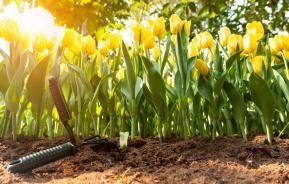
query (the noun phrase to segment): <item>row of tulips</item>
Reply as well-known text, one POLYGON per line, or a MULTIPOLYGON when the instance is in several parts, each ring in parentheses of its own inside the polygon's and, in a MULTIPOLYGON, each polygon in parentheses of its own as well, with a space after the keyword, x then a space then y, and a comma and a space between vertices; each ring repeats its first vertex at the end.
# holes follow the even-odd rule
POLYGON ((272 144, 273 134, 287 134, 289 115, 289 72, 288 68, 289 50, 289 36, 285 34, 278 34, 273 37, 265 32, 262 23, 255 21, 247 24, 245 35, 233 34, 228 27, 221 28, 215 38, 207 31, 193 35, 190 29, 191 21, 183 20, 177 15, 172 15, 168 22, 169 30, 166 29, 166 20, 162 17, 147 22, 147 26, 137 23, 132 27, 133 43, 124 43, 120 34, 109 32, 105 33, 102 40, 96 40, 90 35, 83 35, 72 29, 66 29, 59 44, 54 37, 48 38, 41 34, 37 34, 30 40, 29 35, 20 31, 17 27, 17 23, 11 20, 3 21, 0 26, 0 36, 10 43, 10 53, 8 54, 1 50, 3 61, 0 65, 0 89, 5 102, 5 109, 2 114, 0 125, 0 133, 2 137, 12 134, 15 140, 18 134, 53 137, 64 134, 64 128, 60 124, 47 87, 47 76, 52 75, 57 76, 61 82, 73 118, 70 123, 76 136, 88 136, 94 134, 125 137, 129 133, 132 139, 136 136, 157 136, 161 139, 176 135, 186 138, 198 135, 213 138, 225 135, 241 135, 245 140, 249 133, 263 132, 267 134, 269 144, 272 144))

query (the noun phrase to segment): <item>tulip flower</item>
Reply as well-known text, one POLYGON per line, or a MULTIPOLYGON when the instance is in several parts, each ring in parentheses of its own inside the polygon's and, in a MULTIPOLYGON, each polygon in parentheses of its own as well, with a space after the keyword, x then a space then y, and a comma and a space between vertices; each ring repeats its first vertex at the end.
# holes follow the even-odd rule
POLYGON ((160 51, 159 47, 155 45, 153 49, 153 54, 152 54, 155 61, 157 61, 158 57, 159 57, 160 51))
POLYGON ((279 43, 277 39, 275 38, 270 38, 269 40, 269 44, 270 50, 272 55, 274 55, 280 52, 281 48, 279 43))
POLYGON ((125 71, 123 67, 122 67, 117 71, 116 76, 119 81, 123 80, 125 76, 125 71))
POLYGON ((15 20, 9 19, 8 19, 4 22, 3 29, 3 35, 4 39, 11 42, 16 41, 19 39, 19 35, 20 35, 18 24, 15 20))
POLYGON ((160 39, 164 36, 166 30, 165 27, 165 21, 163 17, 159 17, 161 18, 156 19, 152 25, 153 27, 153 34, 160 39))
POLYGON ((189 46, 189 57, 194 57, 198 55, 199 53, 199 51, 196 45, 192 42, 189 46))
POLYGON ((20 39, 20 43, 19 41, 20 46, 20 50, 23 52, 25 51, 29 48, 30 42, 30 35, 28 33, 24 32, 22 34, 21 32, 20 39))
POLYGON ((262 70, 262 64, 264 61, 264 56, 256 56, 252 58, 252 61, 251 61, 254 72, 258 74, 259 75, 261 74, 262 70))
POLYGON ((172 34, 176 34, 179 30, 180 25, 181 27, 183 26, 182 21, 178 15, 174 14, 172 16, 171 14, 170 21, 170 30, 172 34))
POLYGON ((244 49, 243 48, 243 39, 241 35, 234 34, 230 34, 232 35, 229 35, 227 43, 227 47, 228 47, 230 53, 232 53, 236 52, 237 48, 237 44, 238 45, 240 50, 244 49))
POLYGON ((229 38, 231 34, 231 32, 229 28, 228 27, 225 27, 221 28, 218 32, 219 38, 221 45, 226 46, 229 38))
POLYGON ((144 34, 143 36, 144 32, 143 34, 145 28, 140 24, 137 24, 133 26, 132 29, 134 36, 134 41, 137 43, 142 43, 144 40, 144 34))
POLYGON ((186 20, 182 21, 179 25, 179 29, 178 32, 181 32, 184 26, 185 31, 187 36, 190 36, 190 33, 191 21, 187 21, 186 20))
POLYGON ((74 30, 72 29, 66 29, 61 43, 62 47, 69 47, 74 43, 75 39, 75 35, 76 35, 74 30))
POLYGON ((41 33, 40 33, 36 35, 33 42, 33 47, 36 51, 41 52, 47 48, 47 39, 45 35, 41 33))
POLYGON ((200 46, 202 49, 209 48, 213 47, 214 43, 214 40, 212 36, 209 32, 205 31, 207 32, 203 32, 199 34, 200 38, 199 42, 200 46))
POLYGON ((287 35, 279 35, 281 34, 277 35, 273 38, 277 41, 280 48, 280 50, 289 50, 289 35, 285 36, 287 35))
POLYGON ((152 49, 154 47, 155 43, 155 38, 151 31, 147 30, 145 31, 144 32, 144 48, 147 49, 152 49))
POLYGON ((104 55, 104 57, 108 55, 110 50, 107 43, 106 42, 102 40, 102 41, 99 42, 98 46, 99 52, 100 52, 103 57, 104 55))
POLYGON ((251 34, 247 34, 245 35, 244 36, 243 40, 244 48, 244 52, 248 54, 248 53, 252 53, 253 52, 257 49, 258 43, 258 37, 257 39, 256 35, 251 34))
POLYGON ((247 24, 246 27, 246 34, 250 34, 255 35, 255 36, 257 39, 257 40, 261 39, 264 35, 264 29, 262 23, 258 21, 254 21, 252 22, 247 24))
POLYGON ((74 32, 74 37, 73 35, 74 39, 73 42, 71 46, 69 46, 69 48, 74 54, 78 55, 80 54, 82 49, 83 49, 83 39, 82 35, 75 31, 74 32))
POLYGON ((47 49, 49 50, 53 50, 55 47, 56 41, 56 37, 55 36, 51 38, 47 43, 47 49))
POLYGON ((94 39, 89 35, 87 37, 86 35, 83 39, 83 50, 86 54, 90 55, 94 54, 94 53, 96 49, 96 44, 94 39))
POLYGON ((196 69, 204 76, 207 76, 209 71, 207 64, 202 60, 201 59, 197 59, 195 65, 196 69))
POLYGON ((121 39, 120 35, 116 34, 115 34, 109 33, 111 34, 108 34, 107 42, 108 46, 111 50, 118 49, 120 45, 121 41, 121 39))

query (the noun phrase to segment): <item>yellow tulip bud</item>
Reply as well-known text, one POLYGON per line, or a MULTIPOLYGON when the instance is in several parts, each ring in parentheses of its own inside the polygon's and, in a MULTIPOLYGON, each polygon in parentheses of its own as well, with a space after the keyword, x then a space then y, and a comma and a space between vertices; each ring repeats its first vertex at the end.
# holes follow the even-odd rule
POLYGON ((114 49, 118 49, 120 45, 121 41, 121 39, 120 35, 116 34, 109 34, 108 37, 107 41, 108 43, 108 47, 113 50, 114 49))
POLYGON ((229 51, 231 54, 235 52, 236 52, 237 48, 237 44, 238 45, 240 50, 244 49, 243 48, 243 39, 241 35, 234 34, 230 34, 232 35, 229 35, 227 43, 227 48, 228 46, 229 51))
POLYGON ((119 81, 124 79, 125 75, 125 71, 123 67, 122 67, 117 71, 116 76, 117 77, 119 81))
POLYGON ((278 53, 278 51, 279 53, 281 49, 278 41, 276 38, 270 38, 269 41, 270 50, 272 55, 274 55, 278 53))
POLYGON ((176 34, 179 30, 180 25, 181 27, 183 26, 182 21, 178 15, 174 14, 172 16, 171 14, 170 21, 170 30, 172 34, 176 34))
POLYGON ((187 36, 191 36, 190 35, 191 21, 184 21, 184 26, 186 33, 187 36))
POLYGON ((145 33, 143 33, 145 29, 144 28, 141 24, 137 24, 133 26, 132 29, 134 36, 134 41, 137 42, 142 43, 144 40, 144 36, 143 34, 145 33))
POLYGON ((56 41, 56 37, 54 36, 47 42, 47 46, 48 50, 53 50, 55 47, 56 41))
POLYGON ((189 21, 183 20, 179 22, 178 27, 178 32, 182 32, 183 26, 185 30, 187 36, 190 36, 190 32, 191 22, 189 21))
POLYGON ((262 71, 262 64, 264 61, 264 56, 256 56, 252 58, 252 65, 254 72, 260 75, 262 71))
POLYGON ((70 29, 66 29, 61 43, 62 47, 69 47, 74 43, 75 37, 76 34, 74 30, 70 29))
POLYGON ((153 34, 160 39, 164 36, 166 30, 165 29, 165 21, 163 17, 158 18, 155 22, 154 20, 154 22, 152 26, 153 26, 153 34))
POLYGON ((23 53, 25 51, 29 48, 30 42, 30 36, 29 34, 24 32, 25 33, 21 33, 20 40, 19 45, 20 43, 20 49, 23 53))
POLYGON ((19 29, 17 21, 9 19, 8 19, 4 22, 3 35, 4 39, 11 42, 13 41, 17 41, 19 39, 19 35, 20 35, 19 29))
POLYGON ((201 44, 200 46, 201 40, 199 39, 201 39, 199 34, 197 34, 192 40, 192 46, 193 44, 195 48, 196 47, 199 51, 201 48, 201 44))
POLYGON ((83 51, 89 55, 95 54, 94 53, 96 49, 96 44, 94 39, 89 35, 87 37, 86 35, 83 39, 83 51))
POLYGON ((195 65, 196 69, 204 76, 207 76, 209 71, 207 64, 202 60, 201 59, 197 59, 195 65))
POLYGON ((202 49, 209 48, 213 47, 214 45, 214 40, 212 36, 209 32, 205 31, 207 32, 204 32, 200 33, 200 38, 199 42, 200 40, 200 45, 202 49))
POLYGON ((147 49, 152 49, 154 47, 155 43, 155 38, 151 31, 148 30, 143 32, 145 33, 144 36, 145 36, 144 43, 144 48, 147 49))
POLYGON ((47 48, 47 39, 45 35, 41 33, 40 33, 36 35, 33 42, 33 47, 36 51, 41 52, 47 48))
POLYGON ((193 57, 197 56, 199 53, 198 47, 192 42, 189 46, 189 56, 190 58, 193 57))
POLYGON ((245 35, 244 36, 243 42, 244 46, 244 52, 248 54, 248 53, 252 53, 253 52, 257 49, 258 43, 258 37, 257 39, 256 35, 251 34, 247 34, 245 35))
POLYGON ((74 36, 72 37, 74 37, 72 45, 69 46, 69 48, 74 54, 79 55, 81 52, 83 45, 84 45, 83 42, 84 41, 82 36, 78 32, 74 31, 74 36))
POLYGON ((221 45, 226 46, 230 35, 231 35, 231 32, 229 28, 228 27, 225 27, 221 28, 218 32, 219 38, 221 45))
POLYGON ((109 48, 107 43, 103 41, 100 41, 98 46, 99 52, 100 50, 101 55, 105 57, 106 56, 109 54, 109 48))
POLYGON ((288 50, 289 48, 289 36, 283 35, 276 35, 274 38, 277 42, 280 50, 288 50))
POLYGON ((174 83, 174 80, 172 76, 168 75, 167 78, 167 84, 172 87, 173 87, 174 83))
POLYGON ((153 57, 155 61, 157 61, 160 53, 160 51, 159 47, 155 45, 153 51, 153 57))
POLYGON ((255 35, 255 36, 257 40, 261 39, 264 35, 264 29, 262 23, 258 21, 254 21, 252 22, 247 24, 246 27, 246 34, 250 34, 255 35))

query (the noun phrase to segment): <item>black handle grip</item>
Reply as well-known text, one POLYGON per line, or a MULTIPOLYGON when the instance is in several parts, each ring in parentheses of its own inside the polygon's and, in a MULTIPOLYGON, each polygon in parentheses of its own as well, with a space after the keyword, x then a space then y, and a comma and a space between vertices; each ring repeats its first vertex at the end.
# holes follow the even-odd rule
POLYGON ((15 173, 21 173, 31 171, 31 170, 44 165, 48 163, 59 159, 73 154, 77 151, 76 150, 75 146, 71 143, 69 142, 64 144, 34 153, 27 156, 21 158, 11 163, 7 166, 8 171, 15 173))

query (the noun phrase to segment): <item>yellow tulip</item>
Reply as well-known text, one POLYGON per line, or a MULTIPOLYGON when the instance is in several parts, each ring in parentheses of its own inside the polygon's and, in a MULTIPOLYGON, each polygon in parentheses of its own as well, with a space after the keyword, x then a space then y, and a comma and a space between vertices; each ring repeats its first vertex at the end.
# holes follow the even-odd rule
POLYGON ((151 31, 148 30, 143 33, 145 33, 144 36, 145 37, 144 42, 144 48, 147 49, 152 49, 154 47, 155 43, 155 38, 151 31))
POLYGON ((167 84, 172 87, 173 87, 174 83, 174 80, 172 76, 168 75, 167 78, 167 84))
POLYGON ((122 67, 117 71, 116 76, 117 77, 119 81, 124 79, 125 75, 125 71, 123 67, 122 67))
POLYGON ((185 30, 187 36, 190 36, 190 33, 191 21, 188 21, 185 20, 181 21, 178 25, 178 32, 182 32, 183 26, 185 30))
POLYGON ((159 18, 155 20, 152 26, 153 26, 153 34, 160 39, 164 36, 166 30, 165 29, 165 21, 163 17, 159 17, 159 18))
POLYGON ((269 43, 271 54, 274 55, 278 53, 279 51, 280 53, 281 48, 279 43, 277 39, 275 38, 269 38, 269 43))
POLYGON ((252 53, 253 52, 257 49, 258 43, 258 37, 257 39, 256 35, 250 34, 245 34, 244 37, 243 42, 244 48, 244 52, 248 54, 248 53, 252 53))
POLYGON ((212 36, 209 32, 205 31, 207 32, 203 32, 199 34, 200 38, 199 42, 202 49, 209 48, 213 47, 214 45, 214 40, 212 36))
POLYGON ((189 57, 194 57, 198 55, 199 53, 198 47, 192 42, 189 47, 189 57))
POLYGON ((182 28, 182 25, 183 27, 182 21, 178 15, 174 14, 172 16, 171 14, 170 21, 170 30, 172 34, 176 34, 179 30, 180 24, 182 28))
POLYGON ((289 50, 289 36, 283 35, 276 35, 274 38, 278 43, 280 50, 289 50))
POLYGON ((233 34, 232 34, 228 37, 227 46, 228 48, 230 53, 232 53, 236 52, 237 48, 237 44, 238 45, 240 50, 244 49, 243 48, 243 39, 241 35, 233 34))
POLYGON ((11 19, 7 19, 4 23, 3 34, 4 39, 11 42, 13 41, 17 41, 19 38, 20 34, 18 25, 17 21, 11 19))
POLYGON ((107 43, 106 42, 102 40, 102 41, 99 42, 98 46, 99 52, 100 52, 103 57, 104 55, 104 57, 108 55, 110 50, 107 43))
POLYGON ((62 40, 61 45, 63 47, 70 47, 74 42, 76 33, 75 32, 73 29, 66 29, 62 40))
POLYGON ((192 46, 193 44, 195 48, 196 47, 199 51, 201 48, 201 39, 199 34, 197 34, 192 40, 192 46))
POLYGON ((56 41, 56 37, 54 36, 47 42, 47 46, 48 50, 53 50, 55 47, 56 41))
POLYGON ((90 55, 94 54, 94 53, 96 49, 96 44, 94 39, 89 35, 87 37, 86 35, 83 39, 83 50, 86 54, 90 55))
POLYGON ((201 59, 197 59, 195 65, 196 69, 204 76, 207 76, 209 71, 207 64, 202 60, 201 59))
POLYGON ((83 43, 83 39, 82 35, 75 31, 74 30, 74 34, 73 38, 74 36, 73 43, 68 47, 74 54, 79 55, 81 52, 82 48, 84 45, 83 43))
POLYGON ((153 50, 153 54, 152 54, 155 61, 157 61, 158 57, 159 57, 160 51, 159 47, 155 45, 153 50))
POLYGON ((228 27, 225 27, 221 28, 218 32, 219 38, 221 45, 226 46, 230 35, 231 35, 231 32, 229 28, 228 27))
POLYGON ((30 42, 30 35, 28 33, 24 32, 22 34, 21 32, 20 40, 19 45, 20 43, 20 49, 23 53, 25 51, 29 48, 30 42))
POLYGON ((41 33, 40 33, 36 35, 33 42, 33 47, 36 51, 41 52, 47 48, 47 39, 45 35, 41 33))
POLYGON ((264 56, 256 56, 252 58, 252 61, 251 61, 254 72, 260 75, 262 71, 262 64, 264 61, 264 56))
POLYGON ((109 33, 111 34, 108 34, 107 42, 108 46, 111 50, 118 49, 120 46, 121 40, 121 36, 119 34, 115 34, 109 33))
POLYGON ((254 21, 252 22, 247 24, 246 27, 246 34, 251 34, 256 35, 254 36, 258 39, 257 40, 261 39, 264 35, 264 29, 262 23, 258 21, 254 21))
POLYGON ((143 33, 145 29, 142 25, 138 23, 139 24, 134 25, 132 28, 132 29, 134 36, 134 40, 135 42, 142 43, 144 40, 144 36, 143 34, 145 33, 143 33))

